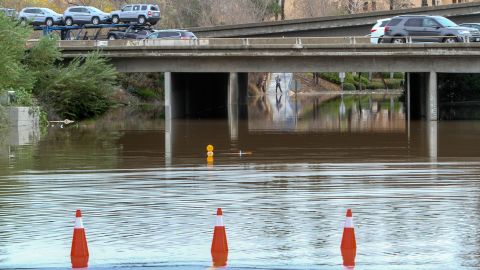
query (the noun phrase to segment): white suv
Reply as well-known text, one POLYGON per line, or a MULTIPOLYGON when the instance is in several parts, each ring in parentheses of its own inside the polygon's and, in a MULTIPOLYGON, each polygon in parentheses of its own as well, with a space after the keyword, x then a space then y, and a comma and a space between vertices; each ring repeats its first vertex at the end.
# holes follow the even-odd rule
POLYGON ((112 23, 117 24, 121 22, 129 23, 132 22, 137 22, 140 24, 150 23, 151 25, 155 25, 160 19, 160 9, 158 5, 146 4, 130 4, 125 6, 120 10, 111 12, 112 23))
POLYGON ((371 43, 376 44, 382 43, 382 37, 384 36, 385 30, 385 26, 390 22, 391 18, 387 18, 389 19, 384 19, 378 20, 376 24, 372 27, 370 36, 371 40, 371 43))
POLYGON ((21 10, 18 17, 23 23, 28 22, 34 25, 43 25, 52 26, 55 24, 62 24, 62 15, 57 13, 51 9, 39 7, 28 7, 21 10))
POLYGON ((90 24, 97 25, 103 23, 108 23, 111 19, 109 14, 102 11, 94 7, 90 6, 74 6, 69 8, 63 13, 63 18, 65 25, 70 26, 74 24, 82 25, 86 24, 90 24))

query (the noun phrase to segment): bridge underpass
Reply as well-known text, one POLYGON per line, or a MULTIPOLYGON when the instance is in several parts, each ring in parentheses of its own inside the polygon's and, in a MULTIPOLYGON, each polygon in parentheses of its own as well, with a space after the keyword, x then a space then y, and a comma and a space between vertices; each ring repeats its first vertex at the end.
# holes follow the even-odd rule
MULTIPOLYGON (((247 73, 252 72, 401 72, 407 73, 406 92, 410 118, 431 120, 428 128, 431 137, 428 141, 436 146, 438 111, 437 77, 439 73, 480 73, 480 44, 468 43, 446 44, 390 44, 372 45, 364 38, 347 39, 284 38, 280 39, 213 39, 189 41, 154 41, 150 42, 118 41, 59 42, 64 58, 69 58, 86 55, 90 51, 99 49, 101 55, 111 59, 112 63, 122 72, 165 72, 166 146, 166 154, 171 153, 171 142, 173 138, 172 119, 228 116, 230 135, 233 141, 240 133, 238 123, 246 115, 242 105, 247 97, 247 73)), ((435 156, 436 151, 432 150, 430 155, 435 156)))

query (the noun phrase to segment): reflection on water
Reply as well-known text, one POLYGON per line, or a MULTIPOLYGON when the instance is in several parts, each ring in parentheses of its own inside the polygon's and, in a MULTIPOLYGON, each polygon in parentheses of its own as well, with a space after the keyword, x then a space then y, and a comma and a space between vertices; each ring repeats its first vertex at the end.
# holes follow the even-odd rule
POLYGON ((299 131, 310 132, 324 131, 333 132, 341 131, 358 132, 404 132, 406 128, 406 116, 404 105, 400 100, 402 96, 398 94, 375 94, 343 95, 335 93, 312 96, 296 95, 290 95, 286 94, 270 94, 263 96, 251 97, 249 101, 249 129, 255 131, 272 130, 301 132, 299 131))
POLYGON ((216 207, 223 207, 229 245, 229 265, 235 267, 252 267, 306 269, 341 269, 342 260, 339 247, 346 208, 353 207, 358 246, 357 269, 475 269, 480 263, 480 165, 478 137, 480 122, 441 122, 434 126, 421 122, 405 123, 405 111, 397 96, 354 95, 356 96, 297 97, 297 110, 291 95, 287 101, 284 95, 281 112, 289 101, 291 114, 273 116, 276 109, 267 99, 250 100, 249 120, 227 121, 180 120, 166 123, 150 113, 146 115, 127 111, 118 111, 97 122, 52 129, 38 141, 22 146, 22 155, 0 159, 0 268, 29 267, 69 267, 69 253, 75 209, 82 208, 90 247, 90 265, 103 267, 124 266, 164 266, 188 269, 205 269, 211 264, 210 250, 216 207), (206 166, 205 145, 215 144, 215 164, 206 166), (232 124, 238 125, 236 139, 231 138, 232 124), (251 151, 253 155, 239 156, 238 150, 251 151))

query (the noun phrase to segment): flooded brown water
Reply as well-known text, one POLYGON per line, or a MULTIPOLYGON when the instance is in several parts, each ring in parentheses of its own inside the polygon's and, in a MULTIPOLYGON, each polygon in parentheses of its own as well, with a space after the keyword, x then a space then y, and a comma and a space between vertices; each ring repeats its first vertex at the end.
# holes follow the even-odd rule
POLYGON ((279 269, 342 269, 342 261, 339 249, 345 210, 352 207, 357 237, 357 269, 477 269, 480 265, 480 121, 424 122, 409 122, 400 96, 372 95, 338 96, 334 95, 294 99, 274 96, 250 99, 248 119, 238 121, 178 120, 168 123, 151 115, 135 114, 129 111, 118 111, 94 123, 50 128, 43 136, 38 131, 3 133, 0 146, 0 268, 68 268, 74 213, 77 208, 82 208, 89 242, 91 268, 132 267, 151 267, 205 269, 211 265, 210 248, 216 208, 223 207, 230 250, 229 267, 279 269), (215 160, 212 166, 206 164, 205 149, 206 144, 215 144, 215 160), (251 155, 239 155, 239 150, 251 152, 251 155))

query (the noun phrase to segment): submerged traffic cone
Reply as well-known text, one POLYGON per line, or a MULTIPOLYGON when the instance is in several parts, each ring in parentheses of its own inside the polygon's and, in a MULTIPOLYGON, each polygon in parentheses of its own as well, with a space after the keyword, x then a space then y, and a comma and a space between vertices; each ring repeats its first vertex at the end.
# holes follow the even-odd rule
POLYGON ((341 251, 343 259, 343 265, 347 267, 355 267, 356 247, 356 243, 354 229, 352 213, 351 209, 347 209, 346 218, 345 222, 341 245, 341 251))
POLYGON ((226 266, 228 258, 228 246, 225 227, 224 225, 222 209, 218 207, 217 212, 216 221, 212 243, 211 250, 213 265, 217 267, 226 266))
POLYGON ((85 230, 83 226, 81 211, 77 209, 76 214, 76 218, 73 236, 71 251, 71 258, 72 268, 84 268, 88 267, 89 254, 88 249, 86 237, 85 230))

